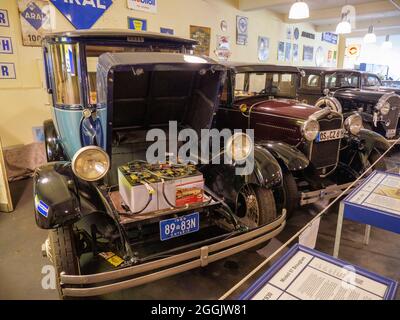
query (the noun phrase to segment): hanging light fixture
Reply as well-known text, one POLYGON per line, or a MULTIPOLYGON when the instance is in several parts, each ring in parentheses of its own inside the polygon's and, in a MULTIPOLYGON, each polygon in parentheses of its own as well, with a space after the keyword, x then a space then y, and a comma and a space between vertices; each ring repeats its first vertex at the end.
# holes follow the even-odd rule
POLYGON ((392 45, 393 46, 391 41, 389 39, 389 35, 386 35, 385 41, 382 45, 382 48, 385 49, 392 49, 392 45))
POLYGON ((348 17, 349 11, 342 13, 341 22, 340 21, 336 28, 336 33, 339 34, 346 34, 351 33, 352 29, 350 22, 348 21, 348 17))
POLYGON ((295 0, 297 1, 291 6, 289 14, 289 19, 296 19, 296 20, 300 19, 304 19, 309 18, 309 8, 307 4, 303 1, 299 1, 295 0))
POLYGON ((371 24, 368 29, 368 33, 364 36, 364 40, 363 38, 364 43, 376 43, 376 36, 374 32, 374 28, 371 24))

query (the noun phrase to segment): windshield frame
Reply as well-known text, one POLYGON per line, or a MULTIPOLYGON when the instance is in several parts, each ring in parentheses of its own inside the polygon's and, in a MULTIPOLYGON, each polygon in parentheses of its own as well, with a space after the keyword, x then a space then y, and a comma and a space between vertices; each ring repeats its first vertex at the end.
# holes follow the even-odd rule
POLYGON ((239 72, 237 71, 232 74, 231 81, 232 82, 231 89, 231 95, 234 102, 243 100, 249 98, 269 96, 273 96, 274 98, 291 99, 298 99, 299 79, 299 74, 295 72, 281 71, 273 71, 265 70, 263 71, 243 71, 239 72), (236 78, 238 74, 245 74, 245 87, 248 87, 249 84, 250 74, 270 74, 273 76, 277 74, 280 78, 279 81, 281 81, 281 75, 292 75, 292 82, 295 82, 293 87, 294 91, 294 96, 285 95, 281 95, 269 93, 257 93, 253 95, 248 95, 238 96, 236 93, 236 78))
POLYGON ((324 73, 323 78, 323 88, 326 89, 332 90, 336 90, 344 88, 360 88, 361 84, 361 75, 359 72, 355 71, 348 71, 338 70, 340 71, 326 72, 324 73), (328 87, 327 82, 327 78, 332 76, 339 75, 337 74, 344 75, 347 77, 351 77, 356 76, 357 78, 357 85, 355 86, 349 86, 351 85, 338 87, 336 86, 328 87))

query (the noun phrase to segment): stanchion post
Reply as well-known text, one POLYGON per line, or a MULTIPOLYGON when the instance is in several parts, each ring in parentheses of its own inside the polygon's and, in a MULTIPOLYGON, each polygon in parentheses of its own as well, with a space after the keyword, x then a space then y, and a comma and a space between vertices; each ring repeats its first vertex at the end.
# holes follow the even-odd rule
POLYGON ((338 258, 340 246, 342 230, 343 223, 344 217, 344 205, 343 200, 340 204, 339 208, 337 224, 335 239, 333 256, 336 258, 338 258))

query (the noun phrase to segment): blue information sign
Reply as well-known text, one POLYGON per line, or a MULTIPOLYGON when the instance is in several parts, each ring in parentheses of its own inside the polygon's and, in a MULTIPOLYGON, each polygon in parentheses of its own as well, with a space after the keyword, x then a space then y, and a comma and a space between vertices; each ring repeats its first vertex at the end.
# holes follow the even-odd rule
POLYGON ((50 0, 57 9, 72 23, 75 28, 80 29, 87 29, 91 28, 104 13, 113 4, 112 0, 50 0))
POLYGON ((344 200, 344 217, 348 219, 394 232, 400 233, 400 175, 378 171, 375 171, 359 186, 350 193, 344 200))
POLYGON ((336 45, 338 41, 338 35, 334 33, 330 32, 323 32, 322 35, 322 41, 323 41, 336 45))
POLYGON ((16 76, 15 67, 14 63, 0 62, 0 79, 16 79, 16 76))
POLYGON ((45 23, 46 15, 42 10, 41 8, 37 6, 34 2, 30 2, 27 6, 26 8, 21 14, 25 19, 33 28, 37 30, 41 28, 44 23, 45 23))
POLYGON ((284 255, 264 274, 248 289, 240 296, 240 300, 394 300, 398 285, 396 281, 370 272, 366 270, 349 264, 343 261, 309 248, 297 244, 284 255))
POLYGON ((174 31, 173 29, 161 27, 160 29, 160 33, 165 34, 174 35, 174 31))

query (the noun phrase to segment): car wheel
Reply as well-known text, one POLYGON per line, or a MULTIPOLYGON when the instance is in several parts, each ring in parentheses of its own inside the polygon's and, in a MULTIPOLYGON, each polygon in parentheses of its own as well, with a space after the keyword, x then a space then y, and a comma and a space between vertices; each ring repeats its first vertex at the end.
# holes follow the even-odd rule
MULTIPOLYGON (((238 200, 240 209, 242 213, 239 221, 251 229, 267 224, 273 221, 277 218, 277 211, 274 196, 272 191, 266 188, 252 185, 245 185, 239 193, 239 198, 238 200)), ((249 249, 252 251, 256 251, 263 248, 269 240, 249 249)))
POLYGON ((300 200, 300 197, 297 185, 294 177, 291 172, 287 170, 283 170, 283 179, 284 207, 287 211, 287 218, 289 218, 293 215, 294 211, 298 208, 300 200))
POLYGON ((79 258, 77 254, 76 247, 76 241, 72 226, 64 226, 50 231, 49 232, 50 250, 51 256, 50 258, 55 268, 56 274, 56 284, 59 295, 61 299, 66 299, 62 292, 60 284, 60 273, 64 272, 69 275, 80 275, 79 264, 79 258))

